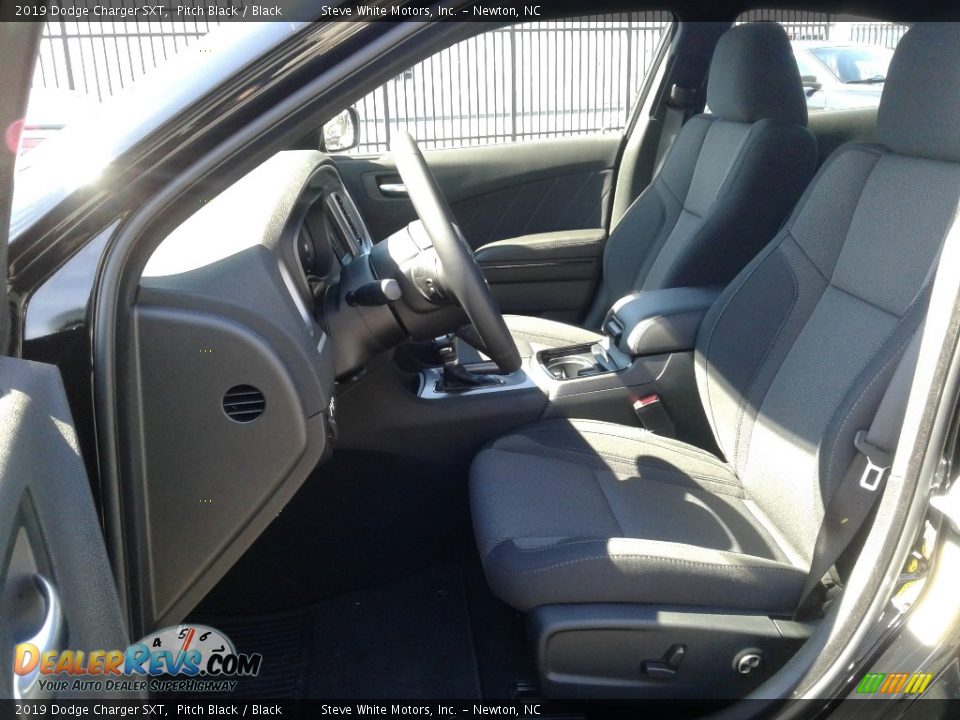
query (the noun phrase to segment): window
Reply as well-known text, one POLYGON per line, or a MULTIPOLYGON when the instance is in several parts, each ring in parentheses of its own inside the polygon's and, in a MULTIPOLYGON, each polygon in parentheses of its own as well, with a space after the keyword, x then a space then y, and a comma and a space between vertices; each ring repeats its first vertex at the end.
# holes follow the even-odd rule
POLYGON ((391 132, 406 127, 425 148, 442 148, 524 141, 535 139, 623 131, 634 101, 662 41, 672 24, 672 15, 664 12, 637 12, 546 22, 524 23, 480 34, 443 50, 412 67, 361 99, 355 106, 361 118, 360 146, 351 152, 363 154, 387 151, 391 132))
POLYGON ((883 82, 893 54, 891 50, 879 47, 812 47, 809 52, 826 67, 839 82, 847 84, 860 83, 883 82))
POLYGON ((893 55, 893 50, 907 29, 907 25, 876 21, 840 19, 832 14, 799 11, 755 10, 742 14, 737 22, 774 21, 783 26, 791 40, 800 73, 804 80, 808 109, 812 111, 872 107, 879 105, 887 70, 893 55))
POLYGON ((822 74, 823 68, 812 58, 806 53, 794 51, 795 59, 796 59, 801 77, 806 78, 815 78, 822 74))

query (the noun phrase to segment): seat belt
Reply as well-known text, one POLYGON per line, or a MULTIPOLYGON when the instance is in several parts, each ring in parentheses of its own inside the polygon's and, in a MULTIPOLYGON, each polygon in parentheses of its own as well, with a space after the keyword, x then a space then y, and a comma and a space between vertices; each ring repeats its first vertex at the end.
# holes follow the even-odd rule
POLYGON ((655 158, 653 177, 658 174, 668 151, 679 133, 686 118, 687 112, 692 105, 696 95, 696 89, 684 88, 674 84, 671 88, 669 97, 664 104, 666 109, 655 158))
POLYGON ((795 614, 796 619, 814 616, 820 605, 819 589, 821 582, 853 540, 882 494, 899 438, 918 357, 922 332, 921 324, 901 358, 881 400, 880 404, 868 430, 861 430, 856 433, 854 443, 858 453, 827 503, 823 520, 815 543, 812 561, 795 614))

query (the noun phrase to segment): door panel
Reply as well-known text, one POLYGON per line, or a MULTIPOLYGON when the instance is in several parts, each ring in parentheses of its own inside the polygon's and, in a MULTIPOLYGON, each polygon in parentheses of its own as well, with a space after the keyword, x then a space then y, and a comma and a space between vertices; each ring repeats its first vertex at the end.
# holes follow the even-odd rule
MULTIPOLYGON (((426 151, 425 156, 469 243, 474 248, 501 239, 542 232, 604 227, 607 216, 614 168, 622 137, 616 134, 611 134, 476 147, 426 151)), ((408 198, 394 195, 400 180, 389 154, 378 157, 339 156, 335 159, 345 184, 367 221, 375 240, 383 239, 416 218, 408 198)))
POLYGON ((500 307, 509 308, 508 312, 545 317, 566 322, 577 322, 593 298, 599 278, 606 233, 602 228, 540 233, 501 240, 481 246, 476 252, 476 258, 500 307))
MULTIPOLYGON (((506 262, 501 251, 486 274, 503 312, 542 315, 573 322, 583 316, 598 281, 605 230, 608 221, 614 170, 622 138, 617 133, 488 146, 426 151, 426 159, 452 209, 469 244, 477 250, 494 243, 528 249, 537 245, 536 259, 523 257, 522 262, 506 262), (572 258, 568 250, 572 244, 583 249, 572 258)), ((375 157, 336 157, 344 182, 368 224, 375 240, 383 239, 416 218, 390 155, 375 157)))
MULTIPOLYGON (((0 659, 0 698, 43 699, 57 695, 40 687, 37 672, 14 673, 15 648, 21 642, 33 642, 38 653, 53 649, 118 649, 128 646, 126 626, 85 467, 81 455, 59 371, 53 366, 0 356, 0 659)), ((0 123, 8 143, 20 138, 43 23, 0 23, 0 64, 6 71, 0 75, 0 123)), ((0 152, 0 273, 7 277, 7 247, 16 155, 15 151, 0 152)), ((5 353, 11 316, 4 281, 0 286, 0 353, 5 353)))
POLYGON ((12 659, 17 643, 33 642, 41 652, 50 649, 120 649, 130 643, 84 465, 58 370, 54 366, 0 357, 0 559, 0 583, 2 590, 0 625, 0 669, 0 697, 45 697, 34 677, 13 674, 12 659))

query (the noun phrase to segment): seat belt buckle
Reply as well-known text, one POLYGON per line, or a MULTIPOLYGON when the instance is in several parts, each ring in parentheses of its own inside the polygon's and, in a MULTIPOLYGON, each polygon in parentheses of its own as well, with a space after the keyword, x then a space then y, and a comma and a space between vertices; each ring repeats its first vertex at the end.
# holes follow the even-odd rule
POLYGON ((674 438, 676 434, 675 426, 669 414, 657 394, 650 394, 632 401, 633 410, 642 427, 652 433, 666 437, 674 438))
POLYGON ((892 463, 892 459, 889 453, 878 448, 867 440, 867 431, 861 430, 855 434, 854 445, 867 462, 860 479, 860 485, 863 489, 873 492, 877 490, 892 463))

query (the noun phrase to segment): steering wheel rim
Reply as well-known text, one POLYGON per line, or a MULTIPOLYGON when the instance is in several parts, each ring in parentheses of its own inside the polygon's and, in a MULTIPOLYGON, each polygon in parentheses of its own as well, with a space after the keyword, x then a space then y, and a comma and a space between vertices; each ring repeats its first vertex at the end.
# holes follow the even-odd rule
POLYGON ((415 210, 440 259, 443 270, 445 287, 454 294, 485 345, 484 351, 503 372, 510 373, 520 369, 522 360, 515 342, 470 248, 455 221, 448 205, 414 138, 407 131, 399 131, 391 141, 391 150, 396 166, 415 210))

